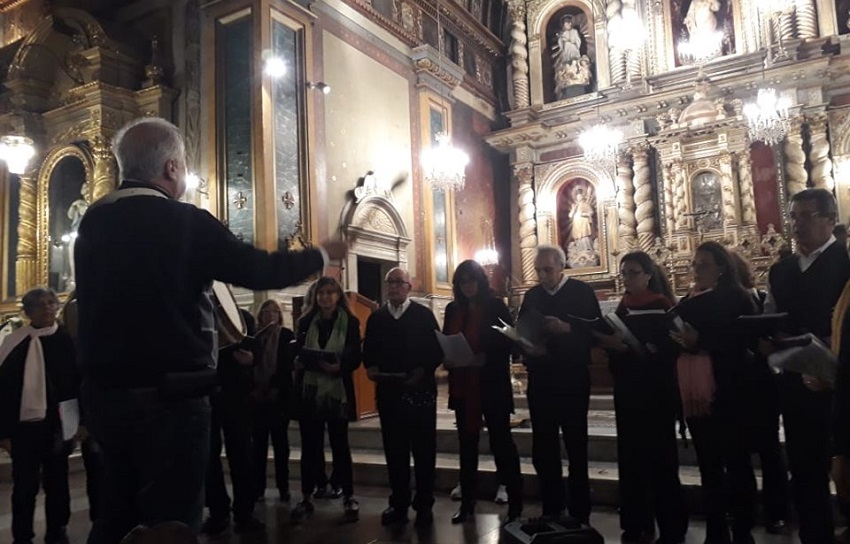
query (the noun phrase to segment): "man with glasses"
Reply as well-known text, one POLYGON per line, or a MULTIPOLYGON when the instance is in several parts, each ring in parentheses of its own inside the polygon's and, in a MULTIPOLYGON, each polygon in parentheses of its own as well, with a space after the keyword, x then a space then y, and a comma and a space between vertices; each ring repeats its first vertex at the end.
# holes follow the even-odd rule
POLYGON ((392 268, 385 277, 388 302, 368 318, 363 348, 363 361, 369 378, 376 383, 376 398, 391 489, 388 508, 381 514, 382 525, 408 522, 407 509, 412 505, 417 512, 416 526, 429 526, 433 521, 432 511, 436 456, 436 385, 433 372, 441 362, 442 353, 434 333, 439 327, 432 310, 408 299, 411 288, 409 273, 400 268, 392 268), (414 463, 417 495, 411 500, 410 477, 410 458, 412 452, 414 463))
MULTIPOLYGON (((793 235, 797 245, 797 254, 786 257, 772 266, 769 273, 769 292, 764 312, 788 312, 793 324, 786 332, 792 334, 812 333, 830 344, 832 312, 841 293, 850 276, 850 259, 846 250, 839 245, 832 233, 837 220, 837 206, 833 195, 825 189, 806 189, 792 196, 789 215, 793 235)), ((814 378, 796 373, 787 372, 778 377, 787 451, 792 478, 792 495, 798 513, 800 541, 804 544, 833 542, 834 528, 831 513, 829 474, 831 452, 830 435, 832 392, 814 378)))

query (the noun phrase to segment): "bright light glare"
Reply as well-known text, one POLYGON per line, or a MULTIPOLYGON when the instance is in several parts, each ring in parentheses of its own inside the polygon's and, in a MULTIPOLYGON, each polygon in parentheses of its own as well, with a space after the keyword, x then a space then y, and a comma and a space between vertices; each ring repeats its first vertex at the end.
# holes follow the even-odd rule
POLYGON ((273 78, 279 78, 284 76, 287 71, 286 65, 283 59, 279 57, 273 56, 267 58, 264 63, 264 70, 265 74, 273 78))

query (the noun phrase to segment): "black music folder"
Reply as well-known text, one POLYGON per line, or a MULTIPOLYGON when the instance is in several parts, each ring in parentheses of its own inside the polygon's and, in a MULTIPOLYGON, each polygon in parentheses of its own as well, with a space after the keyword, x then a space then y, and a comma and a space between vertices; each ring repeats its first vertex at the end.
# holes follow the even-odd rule
POLYGON ((781 313, 776 313, 752 315, 742 315, 737 318, 735 324, 735 329, 742 334, 749 337, 769 337, 788 327, 789 315, 786 311, 781 313))

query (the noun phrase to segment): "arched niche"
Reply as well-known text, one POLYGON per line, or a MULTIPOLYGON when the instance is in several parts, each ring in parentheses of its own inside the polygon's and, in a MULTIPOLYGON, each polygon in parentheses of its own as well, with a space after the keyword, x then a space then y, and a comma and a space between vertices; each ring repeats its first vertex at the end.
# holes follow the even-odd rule
POLYGON ((724 224, 723 211, 721 177, 718 171, 708 169, 704 169, 693 173, 689 182, 691 201, 691 209, 694 214, 701 214, 695 216, 699 229, 704 232, 722 229, 724 224))
POLYGON ((597 70, 595 34, 592 15, 581 6, 573 5, 565 5, 550 15, 545 24, 546 47, 542 48, 541 57, 544 102, 548 103, 583 95, 597 88, 598 79, 596 75, 597 70))
POLYGON ((717 31, 724 33, 719 56, 729 55, 737 53, 736 42, 737 26, 736 19, 740 17, 740 6, 736 7, 732 0, 670 0, 668 5, 669 13, 669 25, 673 66, 681 66, 688 63, 683 61, 680 55, 679 45, 684 41, 688 41, 694 38, 699 42, 700 36, 717 31))
POLYGON ((38 239, 40 270, 39 284, 46 285, 58 292, 67 292, 74 289, 73 253, 77 227, 91 200, 92 181, 94 168, 92 158, 88 152, 79 146, 71 145, 54 150, 47 156, 39 172, 38 183, 38 239))
POLYGON ((582 46, 592 52, 588 57, 591 63, 592 85, 587 93, 595 89, 605 88, 610 85, 609 65, 607 55, 608 43, 605 25, 598 23, 600 16, 604 18, 605 6, 600 0, 568 0, 550 3, 539 1, 528 3, 528 32, 530 92, 532 105, 542 105, 554 99, 554 69, 552 63, 552 45, 557 42, 556 33, 562 17, 568 14, 582 14, 579 26, 585 34, 582 46))

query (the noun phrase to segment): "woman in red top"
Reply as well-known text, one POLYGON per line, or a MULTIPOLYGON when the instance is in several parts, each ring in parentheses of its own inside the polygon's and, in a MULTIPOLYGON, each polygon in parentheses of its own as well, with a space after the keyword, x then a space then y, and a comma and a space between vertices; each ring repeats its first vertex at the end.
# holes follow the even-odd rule
MULTIPOLYGON (((675 426, 678 409, 678 394, 674 369, 675 349, 669 349, 666 327, 658 331, 658 343, 649 337, 646 352, 639 354, 629 349, 619 335, 600 336, 603 346, 609 350, 610 368, 614 378, 614 393, 618 446, 620 521, 623 531, 622 542, 650 542, 658 522, 660 537, 658 543, 669 544, 683 542, 688 522, 683 503, 682 489, 678 474, 678 462, 675 426)), ((669 310, 675 302, 667 278, 646 252, 636 251, 623 256, 619 268, 626 292, 615 312, 621 318, 636 310, 669 310)))
POLYGON ((452 523, 461 523, 472 519, 477 495, 478 445, 483 416, 486 422, 491 450, 494 455, 499 479, 506 486, 509 497, 508 521, 518 518, 522 510, 521 487, 522 483, 518 453, 510 431, 510 415, 513 411, 513 394, 510 378, 510 357, 513 346, 511 341, 490 327, 501 320, 511 323, 509 310, 502 301, 492 295, 486 273, 479 263, 467 259, 456 268, 453 278, 454 300, 446 308, 443 332, 449 335, 463 332, 480 365, 449 369, 449 408, 455 411, 460 449, 460 478, 463 495, 461 508, 452 518, 452 523))

